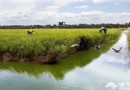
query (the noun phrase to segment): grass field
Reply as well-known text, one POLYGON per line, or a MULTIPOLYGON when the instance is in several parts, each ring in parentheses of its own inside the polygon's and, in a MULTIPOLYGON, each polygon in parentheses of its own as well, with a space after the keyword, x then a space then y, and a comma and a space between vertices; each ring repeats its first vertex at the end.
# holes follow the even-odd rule
POLYGON ((128 34, 128 45, 130 51, 130 31, 128 34))
POLYGON ((78 50, 84 50, 88 49, 96 44, 103 44, 115 39, 120 36, 121 30, 117 29, 109 29, 106 35, 104 33, 100 34, 98 29, 57 29, 37 30, 35 28, 33 35, 29 35, 27 34, 27 30, 0 30, 0 59, 3 60, 25 61, 33 61, 43 63, 53 63, 60 59, 69 55, 73 53, 78 50), (70 48, 72 47, 70 46, 74 44, 78 44, 81 45, 77 48, 70 48))

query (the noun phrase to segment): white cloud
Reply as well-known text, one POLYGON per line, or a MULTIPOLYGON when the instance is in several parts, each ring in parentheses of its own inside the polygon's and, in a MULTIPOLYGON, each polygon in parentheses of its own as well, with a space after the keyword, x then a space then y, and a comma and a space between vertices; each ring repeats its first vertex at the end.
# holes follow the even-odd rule
POLYGON ((86 5, 81 5, 83 6, 78 6, 74 8, 81 9, 85 9, 89 7, 86 5))
MULTIPOLYGON (((0 0, 0 24, 36 24, 52 24, 56 23, 60 21, 65 21, 68 23, 72 24, 77 23, 75 24, 82 23, 121 23, 130 22, 128 21, 130 17, 130 13, 125 13, 127 12, 121 13, 109 13, 100 11, 96 11, 82 12, 78 14, 79 13, 64 13, 66 12, 59 13, 59 9, 72 3, 83 2, 87 1, 85 0, 0 0)), ((84 9, 89 7, 86 5, 82 5, 75 8, 80 9, 84 9)), ((90 0, 93 1, 95 3, 102 3, 106 0, 90 0)))
POLYGON ((86 1, 84 0, 0 0, 0 7, 2 11, 2 9, 5 10, 29 10, 27 11, 32 10, 33 10, 40 5, 37 4, 41 4, 41 7, 38 8, 43 8, 47 11, 58 11, 58 9, 62 7, 71 3, 80 2, 86 1))
POLYGON ((91 0, 95 3, 102 3, 106 0, 91 0))
POLYGON ((21 12, 13 11, 15 12, 9 11, 11 12, 4 12, 0 13, 0 24, 26 24, 24 25, 29 24, 55 24, 60 21, 64 21, 70 24, 87 23, 123 23, 130 22, 128 21, 130 17, 130 13, 123 12, 121 13, 110 13, 99 11, 97 11, 83 12, 79 14, 69 13, 65 13, 49 12, 34 11, 26 12, 21 12))
POLYGON ((116 3, 114 2, 118 3, 117 4, 122 2, 126 2, 130 1, 130 0, 89 0, 92 1, 94 3, 98 3, 96 4, 101 3, 99 4, 106 2, 116 3))
POLYGON ((46 6, 46 10, 49 11, 53 11, 51 10, 56 11, 58 10, 58 9, 71 3, 80 2, 86 1, 84 0, 48 0, 51 1, 51 5, 49 7, 49 4, 47 8, 46 6))
POLYGON ((115 2, 115 3, 113 4, 117 6, 121 4, 119 2, 115 2))
POLYGON ((1 10, 4 10, 2 11, 7 10, 7 11, 10 10, 24 10, 22 9, 26 10, 30 10, 34 8, 36 4, 34 3, 37 1, 33 0, 0 0, 0 6, 1 10))

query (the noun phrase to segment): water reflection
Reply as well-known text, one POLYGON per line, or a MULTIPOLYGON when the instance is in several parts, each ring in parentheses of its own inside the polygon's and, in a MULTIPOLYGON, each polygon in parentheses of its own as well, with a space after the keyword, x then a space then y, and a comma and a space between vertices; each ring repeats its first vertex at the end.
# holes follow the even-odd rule
POLYGON ((94 61, 84 68, 85 69, 90 71, 95 74, 101 76, 99 77, 104 77, 108 79, 108 78, 113 81, 130 81, 130 53, 128 49, 127 42, 127 35, 126 35, 128 31, 126 31, 122 33, 122 36, 117 44, 116 44, 112 47, 120 48, 118 47, 123 47, 123 49, 121 51, 122 54, 116 53, 112 51, 114 50, 110 49, 107 53, 101 55, 100 57, 94 60, 94 61))
POLYGON ((93 49, 93 48, 87 51, 81 52, 76 53, 76 54, 65 59, 60 61, 60 62, 55 65, 41 65, 30 63, 7 62, 0 62, 0 90, 112 90, 110 89, 105 87, 106 84, 111 81, 114 82, 123 81, 130 81, 129 77, 130 75, 130 68, 129 70, 130 64, 129 57, 129 52, 127 49, 127 43, 126 32, 124 32, 121 38, 117 44, 113 46, 114 48, 123 47, 122 54, 118 54, 113 52, 113 50, 109 48, 116 42, 114 41, 102 47, 102 49, 97 51, 93 49), (104 52, 109 51, 106 53, 104 52))
MULTIPOLYGON (((60 62, 55 65, 40 65, 31 63, 27 63, 7 62, 0 62, 0 90, 112 90, 111 86, 108 88, 104 87, 110 82, 114 82, 116 85, 120 82, 130 82, 130 57, 127 45, 127 31, 124 31, 120 39, 113 47, 119 49, 117 48, 123 47, 122 51, 121 49, 121 54, 117 53, 115 53, 110 47, 116 42, 113 42, 107 45, 108 46, 103 46, 101 50, 99 50, 95 51, 93 48, 88 51, 80 52, 76 53, 76 54, 65 59, 60 61, 60 62)), ((114 90, 120 90, 119 87, 114 90)), ((124 89, 126 90, 130 90, 130 89, 124 89)))
MULTIPOLYGON (((123 47, 122 51, 120 52, 123 54, 116 53, 111 49, 106 53, 101 55, 101 56, 95 59, 90 63, 84 67, 82 68, 78 68, 75 70, 66 75, 65 80, 69 79, 70 76, 72 82, 77 82, 76 86, 77 85, 79 85, 80 88, 81 86, 80 90, 113 90, 111 86, 110 87, 106 87, 110 82, 116 85, 117 87, 114 88, 114 90, 130 90, 130 58, 129 56, 130 52, 128 51, 127 40, 127 31, 123 32, 121 37, 119 41, 113 47, 117 48, 122 47, 123 47), (124 86, 121 86, 122 82, 124 86)), ((69 82, 69 81, 70 80, 66 81, 69 82)))
POLYGON ((79 52, 74 55, 69 57, 65 59, 60 61, 60 62, 55 65, 42 65, 30 63, 26 63, 10 62, 0 62, 0 68, 1 72, 5 70, 8 70, 15 73, 22 73, 20 74, 25 73, 23 74, 27 73, 29 75, 37 77, 46 73, 50 75, 48 76, 53 76, 58 80, 63 79, 65 74, 68 72, 73 70, 78 67, 83 67, 87 65, 89 63, 94 59, 101 55, 103 53, 109 50, 109 48, 116 42, 114 41, 110 43, 104 47, 104 45, 101 50, 95 51, 95 49, 93 48, 87 51, 79 52))

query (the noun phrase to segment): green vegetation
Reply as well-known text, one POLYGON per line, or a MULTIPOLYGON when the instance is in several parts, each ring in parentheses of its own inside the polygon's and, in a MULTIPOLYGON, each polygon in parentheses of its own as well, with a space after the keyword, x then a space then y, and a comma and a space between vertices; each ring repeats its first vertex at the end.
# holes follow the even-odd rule
POLYGON ((50 29, 44 30, 40 29, 42 30, 34 30, 36 31, 32 34, 34 35, 29 35, 25 32, 28 30, 0 30, 0 59, 5 60, 25 61, 33 61, 43 63, 53 63, 60 59, 65 57, 73 53, 78 50, 83 50, 88 49, 96 44, 102 44, 110 41, 118 37, 119 36, 121 31, 118 29, 110 29, 106 35, 104 33, 100 34, 98 30, 98 29, 76 29, 50 29), (70 46, 74 44, 78 44, 81 45, 77 48, 71 48, 70 46), (83 43, 82 44, 82 45, 79 44, 83 43))
POLYGON ((121 24, 117 23, 119 24, 111 24, 113 23, 104 24, 106 23, 102 24, 81 24, 83 23, 77 24, 70 24, 66 23, 66 25, 63 24, 65 24, 64 20, 63 22, 59 22, 57 26, 57 23, 53 25, 48 24, 50 25, 0 25, 0 29, 50 29, 54 28, 52 29, 60 28, 65 29, 65 28, 69 29, 67 28, 71 29, 78 28, 76 29, 83 28, 101 28, 103 26, 107 28, 123 28, 121 29, 125 28, 126 29, 128 27, 130 27, 130 21, 129 23, 121 24))
POLYGON ((77 52, 73 55, 62 60, 58 63, 53 65, 44 65, 32 63, 33 62, 27 63, 11 62, 0 62, 0 70, 8 70, 12 72, 21 73, 21 74, 26 73, 32 76, 39 77, 41 74, 46 73, 47 73, 55 77, 55 79, 60 80, 64 79, 64 75, 65 76, 67 72, 71 71, 76 68, 79 67, 83 67, 90 63, 93 60, 97 58, 102 54, 108 51, 113 44, 115 44, 116 41, 117 43, 118 37, 117 39, 113 41, 108 43, 105 45, 103 45, 101 49, 96 51, 95 50, 94 48, 90 48, 89 50, 85 51, 77 52))
POLYGON ((130 50, 130 31, 128 34, 128 46, 130 50))

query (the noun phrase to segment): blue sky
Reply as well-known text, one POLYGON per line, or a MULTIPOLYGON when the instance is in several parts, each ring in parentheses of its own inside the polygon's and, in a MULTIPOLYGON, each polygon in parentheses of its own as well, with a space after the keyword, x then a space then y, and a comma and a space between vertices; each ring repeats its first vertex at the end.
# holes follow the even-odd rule
POLYGON ((84 2, 79 3, 75 3, 69 4, 66 6, 61 8, 60 11, 61 12, 68 12, 79 13, 85 11, 101 11, 113 13, 122 12, 130 12, 130 1, 125 1, 127 2, 123 1, 125 2, 111 2, 97 3, 99 4, 91 2, 86 2, 82 3, 84 2), (87 6, 83 8, 74 8, 76 7, 80 7, 81 6, 87 6))
POLYGON ((64 21, 69 24, 89 23, 123 23, 130 22, 130 0, 0 0, 0 24, 3 25, 23 25, 38 24, 42 25, 49 24, 57 24, 57 22, 62 21, 64 21))

